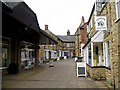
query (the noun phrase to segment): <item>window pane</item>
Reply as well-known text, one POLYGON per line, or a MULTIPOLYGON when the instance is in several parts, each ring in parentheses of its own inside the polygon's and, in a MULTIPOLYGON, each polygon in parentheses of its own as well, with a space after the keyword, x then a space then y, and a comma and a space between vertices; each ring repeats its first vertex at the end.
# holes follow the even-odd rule
POLYGON ((116 3, 116 7, 117 19, 119 19, 120 17, 120 0, 117 0, 116 3))
POLYGON ((120 0, 119 0, 118 5, 118 18, 120 18, 120 0))
POLYGON ((9 64, 8 58, 9 60, 8 55, 8 45, 3 45, 2 50, 2 67, 8 67, 8 62, 9 64))

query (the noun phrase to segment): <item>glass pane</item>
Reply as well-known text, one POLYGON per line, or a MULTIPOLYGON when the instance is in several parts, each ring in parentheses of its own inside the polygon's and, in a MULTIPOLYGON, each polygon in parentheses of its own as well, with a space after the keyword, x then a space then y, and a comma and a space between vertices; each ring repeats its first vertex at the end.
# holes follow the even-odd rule
POLYGON ((118 18, 120 18, 120 0, 119 0, 117 8, 118 8, 118 18))
POLYGON ((2 67, 7 67, 8 65, 8 46, 7 45, 3 45, 2 52, 2 67))

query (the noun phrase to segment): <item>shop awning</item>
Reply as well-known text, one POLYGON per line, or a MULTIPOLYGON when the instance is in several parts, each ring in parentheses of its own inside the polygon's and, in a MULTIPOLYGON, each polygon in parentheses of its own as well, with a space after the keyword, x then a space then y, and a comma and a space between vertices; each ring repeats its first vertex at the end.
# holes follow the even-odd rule
POLYGON ((104 32, 102 31, 97 31, 93 37, 91 39, 92 42, 103 42, 104 38, 104 32))

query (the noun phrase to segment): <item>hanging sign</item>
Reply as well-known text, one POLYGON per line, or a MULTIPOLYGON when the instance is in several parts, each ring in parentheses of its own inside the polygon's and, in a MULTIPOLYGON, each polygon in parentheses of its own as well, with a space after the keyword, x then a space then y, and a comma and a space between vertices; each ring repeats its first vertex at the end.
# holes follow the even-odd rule
POLYGON ((99 31, 103 30, 107 30, 106 17, 107 16, 96 16, 95 19, 96 30, 101 30, 99 31))

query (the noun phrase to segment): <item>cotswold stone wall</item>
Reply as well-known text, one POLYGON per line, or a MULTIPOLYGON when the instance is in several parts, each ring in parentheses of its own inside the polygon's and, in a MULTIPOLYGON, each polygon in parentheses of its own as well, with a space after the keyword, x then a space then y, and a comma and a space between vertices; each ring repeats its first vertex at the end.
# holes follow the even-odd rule
POLYGON ((111 65, 112 73, 113 80, 112 84, 117 86, 115 87, 118 87, 118 68, 119 62, 118 61, 119 57, 118 50, 118 24, 116 23, 112 25, 114 26, 111 27, 110 34, 110 42, 111 40, 110 45, 110 52, 111 58, 110 56, 111 61, 111 65))
POLYGON ((119 40, 120 36, 120 28, 119 30, 120 26, 120 20, 116 22, 117 18, 116 17, 116 9, 115 2, 108 2, 106 6, 103 11, 106 10, 107 24, 109 32, 109 34, 103 39, 106 40, 109 36, 110 46, 110 56, 111 66, 111 70, 107 70, 106 73, 106 78, 107 82, 116 87, 117 88, 119 84, 119 80, 118 82, 120 76, 119 75, 119 65, 120 65, 119 61, 120 57, 118 56, 120 56, 119 52, 120 38, 119 40))
POLYGON ((110 2, 110 0, 108 0, 107 4, 105 6, 101 12, 98 14, 102 16, 102 15, 106 16, 107 20, 107 27, 108 29, 105 33, 104 41, 107 42, 105 41, 110 41, 110 58, 111 66, 111 70, 106 70, 106 81, 110 84, 114 86, 115 84, 115 87, 118 87, 120 81, 118 81, 120 76, 119 71, 118 73, 119 69, 120 62, 119 58, 120 59, 119 55, 120 56, 119 52, 120 38, 120 28, 119 30, 120 26, 120 19, 117 23, 116 20, 117 20, 116 15, 116 9, 115 2, 110 2))
MULTIPOLYGON (((118 49, 118 63, 119 67, 118 68, 119 73, 118 80, 119 78, 118 84, 118 88, 120 88, 120 44, 119 44, 118 49)), ((119 30, 119 43, 120 43, 120 28, 119 30)), ((120 21, 119 24, 120 26, 120 21)))
POLYGON ((104 67, 90 67, 88 64, 87 66, 87 71, 88 77, 89 75, 92 79, 97 80, 105 80, 106 78, 106 68, 104 67))
POLYGON ((111 69, 106 69, 106 80, 110 86, 111 85, 112 85, 113 78, 111 73, 111 69))

